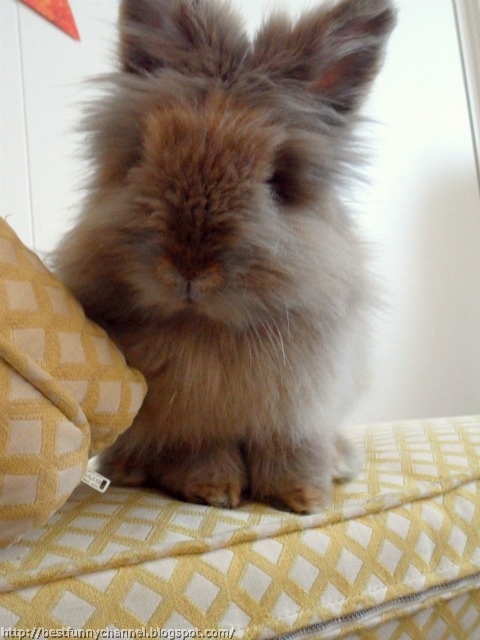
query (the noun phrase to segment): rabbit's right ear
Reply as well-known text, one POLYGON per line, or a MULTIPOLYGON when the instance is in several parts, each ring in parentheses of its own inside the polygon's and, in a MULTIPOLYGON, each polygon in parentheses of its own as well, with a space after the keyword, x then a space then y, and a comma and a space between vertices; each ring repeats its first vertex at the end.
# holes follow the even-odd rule
POLYGON ((120 59, 124 71, 140 74, 150 73, 160 69, 173 69, 187 75, 228 77, 245 57, 249 44, 241 22, 228 5, 216 0, 122 0, 120 11, 120 59))
POLYGON ((273 17, 266 23, 257 36, 254 44, 253 63, 256 68, 266 73, 277 83, 301 82, 304 87, 332 106, 338 111, 345 114, 356 109, 380 67, 386 42, 395 24, 395 12, 391 0, 343 0, 337 3, 325 2, 318 8, 306 13, 295 25, 282 16, 273 17))

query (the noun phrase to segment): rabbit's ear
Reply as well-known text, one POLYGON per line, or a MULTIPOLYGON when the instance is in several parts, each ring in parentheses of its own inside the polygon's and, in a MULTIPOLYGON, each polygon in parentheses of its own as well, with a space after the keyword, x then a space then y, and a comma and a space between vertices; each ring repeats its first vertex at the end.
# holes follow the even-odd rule
POLYGON ((241 23, 228 6, 211 0, 122 0, 120 12, 120 58, 124 71, 143 74, 152 72, 158 69, 169 68, 188 75, 201 75, 227 77, 241 62, 247 53, 249 44, 241 23))
POLYGON ((253 59, 254 65, 268 73, 272 79, 279 81, 301 81, 308 89, 327 101, 340 112, 346 113, 356 108, 380 67, 386 42, 394 26, 396 13, 390 0, 344 0, 336 4, 328 3, 323 7, 304 14, 294 26, 282 16, 276 16, 266 23, 255 39, 253 59))

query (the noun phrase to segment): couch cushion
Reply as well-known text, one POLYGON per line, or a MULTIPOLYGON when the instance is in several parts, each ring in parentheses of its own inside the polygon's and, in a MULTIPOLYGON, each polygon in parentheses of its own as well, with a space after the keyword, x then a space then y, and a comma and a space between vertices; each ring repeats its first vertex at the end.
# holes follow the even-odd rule
POLYGON ((365 465, 356 480, 336 487, 333 508, 316 515, 298 516, 253 503, 232 511, 178 502, 154 491, 111 487, 105 495, 96 494, 81 485, 48 523, 31 531, 21 542, 0 552, 0 616, 22 629, 40 625, 49 628, 71 627, 126 629, 235 629, 234 637, 269 638, 293 632, 292 638, 375 638, 374 629, 386 628, 389 634, 378 638, 408 638, 415 616, 428 615, 433 622, 422 638, 438 640, 438 611, 452 603, 450 619, 465 615, 465 624, 480 625, 478 586, 480 582, 480 417, 383 424, 351 430, 349 434, 359 449, 365 449, 365 465))

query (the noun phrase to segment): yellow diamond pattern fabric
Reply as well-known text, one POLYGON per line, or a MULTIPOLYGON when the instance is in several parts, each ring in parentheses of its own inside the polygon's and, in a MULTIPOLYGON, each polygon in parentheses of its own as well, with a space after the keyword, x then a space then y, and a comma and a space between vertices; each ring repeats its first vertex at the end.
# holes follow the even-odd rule
POLYGON ((366 453, 363 469, 355 480, 335 487, 333 508, 316 515, 298 516, 253 503, 232 511, 178 502, 152 490, 111 487, 105 495, 96 494, 80 485, 49 522, 31 530, 21 541, 0 552, 0 620, 16 628, 30 629, 34 627, 88 629, 186 630, 229 629, 235 638, 262 639, 283 637, 293 640, 333 638, 371 640, 445 639, 470 640, 480 639, 480 416, 385 424, 353 429, 349 435, 358 448, 366 453))
POLYGON ((102 329, 87 320, 80 306, 58 280, 46 269, 37 256, 23 245, 4 220, 0 218, 0 547, 12 542, 35 525, 43 524, 66 500, 83 476, 89 456, 111 444, 132 422, 141 405, 146 389, 142 375, 126 366, 124 358, 102 329))
POLYGON ((381 623, 376 627, 365 629, 357 633, 349 634, 344 640, 459 640, 477 640, 480 636, 480 592, 478 589, 456 597, 451 596, 437 602, 433 605, 419 611, 385 623, 381 623))

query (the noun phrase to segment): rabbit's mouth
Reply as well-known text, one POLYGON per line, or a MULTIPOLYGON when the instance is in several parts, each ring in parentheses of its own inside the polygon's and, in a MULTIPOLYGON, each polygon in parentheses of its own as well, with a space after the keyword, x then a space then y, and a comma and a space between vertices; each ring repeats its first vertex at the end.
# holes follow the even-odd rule
POLYGON ((227 280, 227 275, 224 268, 218 264, 212 264, 205 267, 195 269, 184 267, 180 269, 166 259, 162 259, 156 267, 156 276, 162 289, 172 303, 180 309, 201 312, 203 307, 225 289, 227 280))
POLYGON ((203 302, 208 298, 208 291, 205 291, 204 286, 200 283, 196 281, 187 281, 185 284, 185 295, 184 297, 187 308, 196 308, 200 307, 203 302))
POLYGON ((223 288, 212 287, 201 280, 189 280, 184 283, 180 292, 177 290, 171 298, 172 304, 171 309, 174 315, 180 316, 186 319, 190 318, 195 321, 201 317, 221 322, 224 315, 228 320, 230 311, 227 314, 225 307, 230 307, 227 301, 230 296, 223 288))

